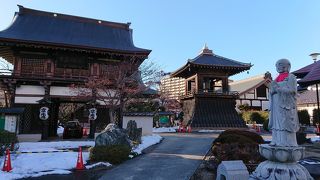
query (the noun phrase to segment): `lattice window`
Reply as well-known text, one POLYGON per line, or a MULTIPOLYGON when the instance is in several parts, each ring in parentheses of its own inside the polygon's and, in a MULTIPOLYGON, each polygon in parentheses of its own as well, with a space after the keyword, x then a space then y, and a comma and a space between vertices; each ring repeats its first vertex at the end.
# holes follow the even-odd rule
POLYGON ((103 65, 99 66, 101 67, 101 74, 110 78, 110 79, 114 79, 116 74, 118 70, 118 67, 114 65, 103 65))
POLYGON ((21 71, 22 73, 31 74, 44 74, 45 70, 45 59, 36 59, 22 58, 21 65, 21 71))

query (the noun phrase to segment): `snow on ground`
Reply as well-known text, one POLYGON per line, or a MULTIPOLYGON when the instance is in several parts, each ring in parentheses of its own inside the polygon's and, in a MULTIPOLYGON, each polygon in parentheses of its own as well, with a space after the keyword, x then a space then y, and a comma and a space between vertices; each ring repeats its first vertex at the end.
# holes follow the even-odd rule
MULTIPOLYGON (((11 157, 12 168, 13 168, 11 172, 6 172, 0 171, 0 179, 4 179, 8 180, 15 179, 30 177, 36 177, 49 174, 68 174, 72 172, 69 170, 75 168, 76 163, 78 154, 77 152, 61 152, 57 153, 48 153, 26 154, 12 154, 11 157)), ((89 158, 89 152, 83 152, 83 160, 85 164, 89 158)), ((4 159, 3 156, 0 160, 1 164, 3 164, 4 159)))
POLYGON ((178 126, 174 127, 167 127, 153 128, 153 132, 156 133, 171 132, 176 132, 176 129, 178 129, 178 126))
POLYGON ((38 151, 51 151, 60 149, 73 148, 77 148, 80 146, 94 146, 95 141, 58 141, 56 142, 23 142, 19 143, 19 151, 25 152, 38 151))
POLYGON ((226 130, 200 130, 197 132, 204 133, 221 133, 225 131, 226 130))
POLYGON ((97 163, 85 166, 87 168, 85 169, 89 169, 99 166, 104 166, 109 167, 107 166, 111 166, 113 165, 107 162, 99 162, 97 163))
POLYGON ((154 135, 144 136, 142 138, 142 143, 137 146, 137 147, 133 149, 133 152, 135 152, 139 154, 141 154, 144 149, 155 144, 159 143, 162 139, 162 137, 156 134, 152 134, 154 135))
POLYGON ((320 142, 320 136, 313 136, 312 138, 311 136, 311 141, 314 142, 320 142))
POLYGON ((318 161, 302 160, 298 162, 302 163, 300 164, 305 164, 316 165, 320 165, 320 162, 318 161))
MULTIPOLYGON (((0 171, 0 180, 8 180, 24 178, 31 177, 37 177, 50 174, 67 174, 72 173, 71 170, 75 168, 78 154, 78 152, 58 152, 56 153, 43 153, 21 154, 11 154, 11 163, 13 168, 11 172, 6 172, 0 171)), ((25 142, 19 143, 20 149, 18 150, 24 152, 41 151, 49 151, 67 148, 77 148, 80 146, 94 146, 94 141, 60 141, 58 142, 25 142)), ((142 137, 142 143, 132 150, 140 155, 142 150, 161 141, 162 137, 158 135, 155 134, 151 135, 142 137)), ((95 164, 85 166, 88 169, 98 166, 111 166, 111 164, 109 163, 100 162, 95 164)), ((89 159, 89 152, 83 152, 83 159, 84 165, 89 159)), ((4 161, 4 157, 0 157, 0 167, 2 168, 4 161)))

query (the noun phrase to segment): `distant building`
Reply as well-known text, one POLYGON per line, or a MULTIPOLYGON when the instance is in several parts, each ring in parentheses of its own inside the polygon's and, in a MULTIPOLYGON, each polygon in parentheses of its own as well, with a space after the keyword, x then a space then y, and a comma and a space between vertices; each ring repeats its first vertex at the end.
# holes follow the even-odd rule
POLYGON ((297 98, 297 109, 300 110, 307 110, 311 118, 312 121, 313 117, 313 110, 316 109, 317 109, 316 90, 316 88, 311 86, 305 91, 300 92, 297 98))
POLYGON ((183 95, 185 95, 186 89, 185 83, 185 79, 184 78, 176 77, 170 77, 169 75, 165 77, 161 80, 160 89, 161 93, 162 93, 166 94, 169 99, 174 99, 179 100, 179 97, 183 95))
POLYGON ((241 105, 248 105, 250 109, 255 110, 267 110, 269 107, 269 85, 272 81, 271 74, 268 72, 263 75, 260 75, 241 80, 230 83, 230 91, 235 91, 239 92, 239 99, 237 99, 237 108, 241 105))

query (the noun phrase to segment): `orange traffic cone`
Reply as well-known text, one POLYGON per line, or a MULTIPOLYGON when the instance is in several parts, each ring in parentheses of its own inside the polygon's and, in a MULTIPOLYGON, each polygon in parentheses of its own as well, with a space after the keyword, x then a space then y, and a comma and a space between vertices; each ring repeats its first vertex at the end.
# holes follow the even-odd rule
POLYGON ((11 164, 10 151, 8 147, 6 150, 6 154, 3 167, 2 171, 10 172, 12 169, 11 164))
POLYGON ((87 129, 85 127, 83 130, 83 136, 88 136, 87 129))
POLYGON ((188 132, 191 133, 192 132, 191 125, 189 125, 188 128, 188 132))
POLYGON ((80 145, 79 147, 78 158, 77 159, 76 170, 84 170, 85 168, 84 163, 83 165, 82 151, 82 149, 80 145))

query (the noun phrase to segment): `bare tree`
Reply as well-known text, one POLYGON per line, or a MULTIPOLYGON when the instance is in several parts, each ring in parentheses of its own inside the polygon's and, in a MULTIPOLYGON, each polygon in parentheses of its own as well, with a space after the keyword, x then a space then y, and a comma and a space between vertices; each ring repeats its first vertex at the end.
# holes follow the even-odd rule
POLYGON ((122 112, 126 103, 131 99, 139 97, 139 95, 153 85, 157 83, 154 83, 159 80, 158 76, 160 75, 159 69, 155 69, 156 65, 154 63, 141 65, 139 69, 138 67, 141 63, 134 61, 123 61, 113 65, 105 65, 101 67, 101 74, 98 76, 92 76, 88 78, 84 85, 74 85, 73 88, 77 93, 77 96, 90 96, 93 100, 98 102, 100 105, 107 106, 109 110, 109 115, 111 123, 116 123, 122 119, 122 112), (115 115, 119 115, 116 119, 115 115), (119 113, 115 112, 119 111, 119 113))

